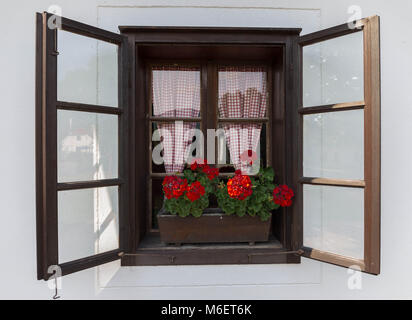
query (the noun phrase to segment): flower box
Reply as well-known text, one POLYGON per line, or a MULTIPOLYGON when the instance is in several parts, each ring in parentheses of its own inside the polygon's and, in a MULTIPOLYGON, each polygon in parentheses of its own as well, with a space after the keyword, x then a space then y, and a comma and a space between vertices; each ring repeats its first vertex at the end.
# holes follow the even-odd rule
POLYGON ((219 170, 208 165, 203 159, 201 165, 194 161, 183 173, 183 178, 176 175, 169 175, 165 177, 162 184, 165 197, 164 206, 157 216, 161 239, 162 243, 172 243, 176 244, 189 243, 238 243, 247 242, 251 244, 268 241, 271 222, 272 211, 292 204, 293 191, 286 185, 275 185, 273 167, 261 168, 255 176, 251 177, 240 170, 236 170, 233 177, 223 180, 219 180, 219 170), (210 199, 215 199, 219 208, 210 208, 210 199))
POLYGON ((263 222, 258 216, 253 217, 248 215, 241 217, 234 215, 227 215, 220 209, 215 209, 207 208, 200 217, 189 216, 185 217, 170 214, 162 210, 157 216, 161 241, 166 244, 172 244, 209 243, 246 243, 253 244, 256 242, 263 242, 268 241, 271 222, 271 218, 263 222))

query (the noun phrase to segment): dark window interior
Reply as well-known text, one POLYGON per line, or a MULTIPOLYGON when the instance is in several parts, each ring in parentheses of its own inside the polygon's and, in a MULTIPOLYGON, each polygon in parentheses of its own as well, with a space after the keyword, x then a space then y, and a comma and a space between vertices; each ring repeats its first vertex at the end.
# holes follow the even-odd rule
MULTIPOLYGON (((201 72, 201 119, 197 126, 206 129, 222 125, 217 122, 218 115, 217 108, 217 66, 222 65, 240 65, 244 66, 253 65, 264 66, 267 73, 268 109, 267 115, 268 121, 263 123, 261 134, 261 143, 260 148, 262 165, 272 165, 276 171, 276 181, 280 183, 284 180, 284 160, 285 156, 283 136, 284 125, 282 118, 275 121, 274 116, 284 114, 284 102, 280 97, 284 96, 282 91, 284 78, 284 47, 280 45, 265 46, 231 45, 212 46, 208 45, 137 45, 138 60, 143 62, 143 72, 146 78, 144 89, 147 115, 151 113, 151 69, 153 65, 199 65, 201 72), (272 136, 276 131, 276 137, 272 136)), ((148 164, 150 171, 148 175, 147 202, 145 217, 146 220, 144 234, 137 248, 139 250, 182 250, 198 248, 251 248, 247 243, 202 245, 183 245, 178 248, 161 243, 157 227, 156 215, 162 207, 163 199, 161 182, 165 174, 164 165, 148 164)), ((256 248, 275 249, 286 249, 286 210, 277 210, 273 215, 270 242, 254 244, 256 248)), ((158 142, 151 142, 152 130, 157 129, 157 122, 146 119, 145 126, 151 129, 147 137, 147 143, 154 147, 158 142)), ((220 166, 220 170, 223 175, 233 173, 234 169, 232 165, 220 166)), ((151 158, 147 157, 147 162, 151 162, 151 158)), ((228 150, 226 159, 230 158, 228 150)))

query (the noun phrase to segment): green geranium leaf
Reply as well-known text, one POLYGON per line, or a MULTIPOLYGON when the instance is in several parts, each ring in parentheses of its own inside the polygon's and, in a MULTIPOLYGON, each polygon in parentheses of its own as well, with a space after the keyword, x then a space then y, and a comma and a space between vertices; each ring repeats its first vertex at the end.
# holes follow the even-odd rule
POLYGON ((263 179, 267 182, 273 182, 274 176, 274 171, 272 167, 268 167, 263 170, 263 175, 262 173, 263 179))

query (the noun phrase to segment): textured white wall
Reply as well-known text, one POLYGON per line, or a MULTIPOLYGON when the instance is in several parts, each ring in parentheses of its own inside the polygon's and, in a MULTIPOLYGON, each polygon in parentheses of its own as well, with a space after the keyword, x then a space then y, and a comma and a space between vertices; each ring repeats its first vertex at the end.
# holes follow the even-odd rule
POLYGON ((61 295, 65 298, 129 299, 216 298, 236 299, 243 298, 279 299, 288 298, 412 298, 412 278, 410 271, 412 264, 412 234, 409 230, 412 225, 409 189, 412 173, 409 169, 412 153, 408 147, 412 137, 410 127, 412 99, 409 94, 410 85, 412 41, 406 32, 412 25, 407 15, 412 7, 412 2, 398 0, 328 1, 324 0, 296 1, 206 1, 126 1, 27 1, 2 2, 0 13, 0 25, 5 32, 0 35, 2 46, 0 65, 0 92, 2 99, 2 115, 0 119, 0 144, 1 148, 0 167, 0 202, 3 206, 0 228, 0 251, 3 258, 0 267, 0 298, 49 298, 53 295, 44 282, 36 280, 34 139, 34 84, 35 12, 47 9, 49 5, 56 4, 62 7, 64 16, 115 31, 118 24, 152 25, 302 26, 305 33, 343 23, 348 19, 347 7, 359 4, 363 16, 377 14, 381 16, 382 106, 382 268, 380 277, 362 275, 363 290, 348 290, 347 283, 349 275, 345 269, 305 259, 298 265, 147 267, 119 268, 118 262, 64 277, 61 295))

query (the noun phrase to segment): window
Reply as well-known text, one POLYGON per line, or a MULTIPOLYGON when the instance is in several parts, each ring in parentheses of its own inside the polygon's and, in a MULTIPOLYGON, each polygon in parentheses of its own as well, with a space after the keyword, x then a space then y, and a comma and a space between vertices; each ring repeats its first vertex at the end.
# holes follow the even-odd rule
MULTIPOLYGON (((271 91, 268 70, 271 66, 253 65, 242 65, 238 66, 222 65, 217 65, 218 85, 218 114, 217 119, 218 123, 217 127, 223 129, 226 145, 228 151, 229 163, 234 163, 234 169, 238 169, 250 173, 252 168, 241 160, 243 155, 250 150, 258 156, 254 166, 266 165, 268 161, 266 149, 271 147, 267 143, 270 139, 267 135, 271 131, 265 127, 269 123, 268 110, 268 105, 270 102, 268 98, 271 91), (260 143, 263 139, 264 143, 260 143)), ((224 162, 224 154, 225 148, 220 144, 218 152, 218 159, 224 162)))
POLYGON ((126 98, 127 79, 119 67, 125 60, 125 39, 120 35, 104 31, 62 18, 60 29, 50 27, 60 23, 56 17, 45 13, 37 16, 37 50, 36 59, 37 85, 36 96, 37 112, 36 116, 37 154, 36 162, 37 186, 38 274, 38 278, 46 278, 49 266, 60 265, 63 275, 117 259, 125 246, 122 235, 125 231, 128 186, 127 161, 122 155, 126 152, 128 138, 126 133, 128 112, 126 105, 126 98), (104 65, 96 63, 96 50, 104 59, 104 65), (96 79, 97 69, 101 71, 96 79))
POLYGON ((303 243, 305 256, 348 267, 356 265, 362 270, 378 275, 380 268, 380 97, 379 18, 375 16, 355 22, 350 29, 347 24, 301 37, 299 41, 302 52, 302 95, 300 103, 299 175, 301 183, 297 192, 304 198, 299 208, 303 214, 303 243))
POLYGON ((208 60, 208 62, 191 65, 183 63, 155 64, 149 62, 146 67, 149 89, 149 115, 148 123, 151 133, 148 138, 151 148, 149 152, 149 167, 150 172, 148 209, 148 231, 157 232, 157 214, 163 206, 162 180, 167 174, 182 173, 186 163, 190 163, 192 159, 204 158, 221 168, 221 176, 232 174, 235 169, 253 170, 241 162, 242 154, 251 150, 259 156, 254 169, 268 162, 269 153, 265 150, 270 148, 267 136, 271 130, 265 130, 269 120, 267 116, 269 90, 267 84, 268 76, 267 67, 260 65, 225 65, 216 60, 208 60), (217 97, 215 105, 207 113, 201 111, 207 108, 205 101, 200 99, 202 91, 206 95, 213 95, 217 97), (196 139, 199 144, 195 151, 187 149, 196 139), (217 81, 211 82, 204 81, 201 87, 201 80, 209 77, 217 77, 217 81), (216 135, 218 141, 207 141, 214 144, 207 146, 204 140, 213 139, 216 135), (201 131, 198 135, 194 129, 201 131))
POLYGON ((373 17, 357 21, 354 28, 347 24, 302 36, 299 29, 253 28, 155 28, 123 26, 117 34, 44 13, 37 15, 36 124, 38 279, 47 279, 49 266, 60 265, 63 275, 118 259, 126 266, 143 265, 276 263, 299 263, 302 256, 347 267, 356 265, 366 272, 378 274, 380 265, 380 142, 379 17, 373 17), (160 243, 155 216, 162 206, 161 180, 169 172, 180 172, 189 157, 202 157, 221 166, 223 176, 239 168, 250 170, 240 159, 244 149, 256 151, 261 163, 275 168, 277 182, 289 183, 296 191, 295 205, 273 215, 271 239, 268 243, 252 246, 240 243, 173 247, 160 243), (216 148, 184 151, 186 146, 197 139, 196 128, 204 133, 206 146, 213 140, 216 148), (207 134, 208 129, 220 130, 220 134, 207 134), (155 161, 156 151, 165 163, 155 161))

